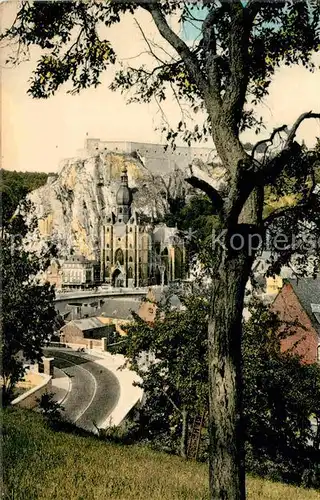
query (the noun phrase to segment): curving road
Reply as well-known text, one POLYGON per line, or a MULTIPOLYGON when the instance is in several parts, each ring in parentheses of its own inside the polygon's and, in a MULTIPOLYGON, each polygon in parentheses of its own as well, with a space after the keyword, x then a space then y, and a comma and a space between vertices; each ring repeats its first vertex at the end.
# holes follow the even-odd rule
MULTIPOLYGON (((71 389, 64 399, 62 404, 65 410, 63 414, 66 418, 82 428, 91 432, 97 431, 94 422, 97 427, 101 427, 103 423, 114 408, 118 401, 120 393, 120 387, 117 378, 108 370, 94 361, 97 357, 87 354, 72 352, 68 349, 60 349, 46 348, 47 355, 54 358, 54 366, 65 373, 71 379, 71 389)), ((55 396, 59 399, 58 395, 55 396)))

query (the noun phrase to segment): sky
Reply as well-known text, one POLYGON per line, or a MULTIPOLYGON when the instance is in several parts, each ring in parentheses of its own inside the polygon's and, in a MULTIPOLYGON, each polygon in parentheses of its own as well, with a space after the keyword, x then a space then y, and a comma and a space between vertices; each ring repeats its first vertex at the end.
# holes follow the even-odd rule
MULTIPOLYGON (((82 148, 86 137, 100 138, 107 141, 121 140, 159 143, 163 142, 160 131, 154 129, 161 124, 161 114, 156 104, 127 104, 125 96, 108 88, 112 78, 112 71, 104 73, 101 79, 102 83, 98 88, 87 89, 75 96, 66 93, 66 88, 62 87, 54 96, 44 100, 36 100, 27 95, 28 80, 35 66, 37 53, 31 53, 31 60, 12 69, 4 65, 5 50, 1 54, 1 167, 10 170, 58 172, 62 159, 76 156, 77 150, 82 148)), ((246 134, 242 140, 255 142, 262 137, 267 137, 274 127, 284 124, 291 125, 302 112, 311 110, 320 112, 320 71, 310 74, 305 68, 296 66, 291 68, 284 67, 277 71, 271 86, 269 95, 259 107, 258 115, 263 117, 268 129, 257 138, 252 131, 246 134)), ((136 20, 127 15, 120 25, 108 31, 108 36, 121 60, 137 66, 142 62, 150 62, 150 57, 145 53, 146 47, 137 22, 142 26, 146 35, 166 49, 171 49, 164 45, 148 13, 142 12, 135 16, 136 20)), ((312 146, 320 135, 320 121, 306 120, 299 130, 298 139, 304 139, 308 146, 312 146)), ((0 4, 0 12, 2 28, 9 25, 15 13, 17 4, 13 1, 0 4)), ((170 123, 175 124, 180 120, 179 107, 173 100, 169 99, 163 104, 163 109, 170 123)), ((320 53, 314 59, 320 65, 320 53)))

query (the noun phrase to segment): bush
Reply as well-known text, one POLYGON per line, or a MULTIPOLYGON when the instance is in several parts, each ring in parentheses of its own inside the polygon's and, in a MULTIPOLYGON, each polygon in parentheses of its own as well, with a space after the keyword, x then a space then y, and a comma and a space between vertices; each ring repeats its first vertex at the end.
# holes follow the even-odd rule
POLYGON ((54 393, 44 393, 41 397, 37 399, 38 407, 39 412, 44 416, 48 423, 53 424, 57 424, 63 421, 62 413, 64 410, 63 406, 54 400, 54 393))

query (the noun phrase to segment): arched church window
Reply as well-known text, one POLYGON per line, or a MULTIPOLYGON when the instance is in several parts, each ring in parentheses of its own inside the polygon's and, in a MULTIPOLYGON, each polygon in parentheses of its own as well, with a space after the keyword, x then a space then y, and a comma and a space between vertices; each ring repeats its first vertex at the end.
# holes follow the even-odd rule
POLYGON ((128 279, 132 279, 133 277, 133 272, 132 267, 129 267, 128 270, 128 274, 127 272, 128 279))
POLYGON ((129 258, 129 262, 133 262, 133 259, 131 255, 129 258))
POLYGON ((107 278, 110 277, 110 271, 108 266, 105 271, 105 274, 107 278))
POLYGON ((107 227, 107 232, 109 232, 109 227, 107 227))
POLYGON ((110 261, 110 259, 108 255, 106 258, 106 261, 110 261))
POLYGON ((115 255, 115 262, 119 262, 120 265, 123 265, 124 261, 124 255, 122 249, 120 249, 120 248, 116 250, 115 255))
POLYGON ((119 211, 119 213, 122 213, 122 208, 120 208, 119 211))

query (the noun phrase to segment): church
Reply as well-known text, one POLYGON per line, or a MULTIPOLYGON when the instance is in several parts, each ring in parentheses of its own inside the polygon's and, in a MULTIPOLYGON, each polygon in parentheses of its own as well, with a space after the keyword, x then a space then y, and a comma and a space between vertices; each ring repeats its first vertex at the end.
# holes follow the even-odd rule
POLYGON ((139 215, 132 205, 132 191, 128 185, 127 169, 125 167, 121 174, 120 186, 116 194, 116 210, 104 216, 101 231, 101 281, 116 287, 134 287, 165 284, 185 278, 186 262, 186 253, 184 241, 180 238, 178 229, 168 227, 164 224, 153 225, 141 223, 139 215))

